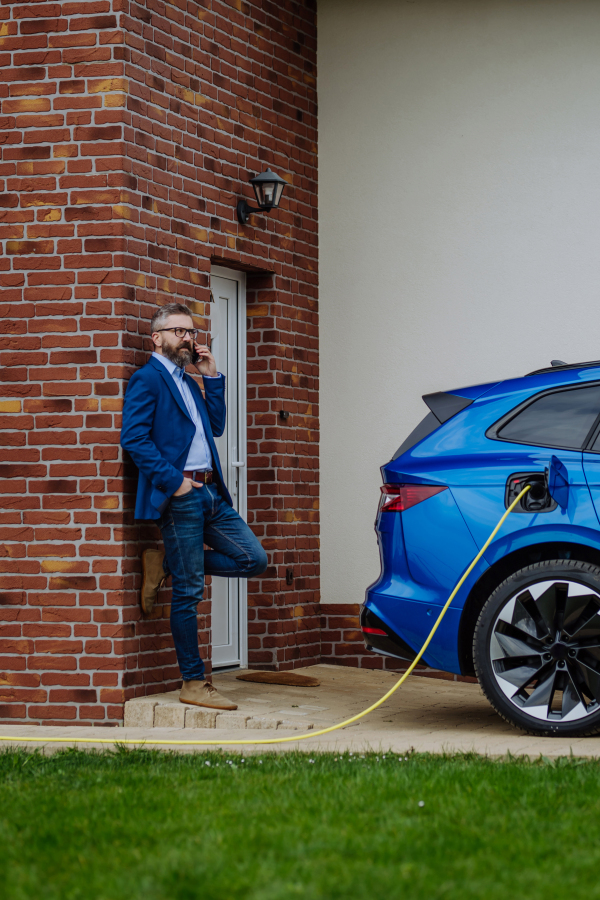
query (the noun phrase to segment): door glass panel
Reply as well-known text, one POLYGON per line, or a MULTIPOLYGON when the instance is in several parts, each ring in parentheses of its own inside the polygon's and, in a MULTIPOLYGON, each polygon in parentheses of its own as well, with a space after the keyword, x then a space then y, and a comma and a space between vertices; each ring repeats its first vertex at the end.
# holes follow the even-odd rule
POLYGON ((600 412, 600 384, 587 387, 560 391, 545 395, 535 400, 498 431, 498 437, 503 440, 534 445, 576 450, 581 449, 600 412))
MULTIPOLYGON (((237 458, 239 418, 238 411, 238 356, 237 349, 238 309, 238 285, 236 281, 222 277, 212 276, 211 285, 214 301, 211 305, 211 347, 218 369, 226 378, 226 398, 227 412, 225 432, 215 440, 225 480, 229 489, 235 508, 238 508, 237 470, 232 464, 237 458)), ((234 665, 240 662, 239 629, 239 580, 213 576, 211 584, 212 626, 212 658, 213 668, 234 665)))

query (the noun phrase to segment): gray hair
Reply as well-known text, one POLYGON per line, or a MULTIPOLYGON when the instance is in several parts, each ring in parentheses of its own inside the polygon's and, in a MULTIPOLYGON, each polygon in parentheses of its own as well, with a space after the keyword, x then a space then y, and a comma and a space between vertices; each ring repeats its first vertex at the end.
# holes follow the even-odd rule
POLYGON ((158 330, 161 325, 172 315, 186 315, 192 318, 192 312, 186 305, 179 303, 173 303, 161 307, 155 312, 151 320, 151 334, 158 330))

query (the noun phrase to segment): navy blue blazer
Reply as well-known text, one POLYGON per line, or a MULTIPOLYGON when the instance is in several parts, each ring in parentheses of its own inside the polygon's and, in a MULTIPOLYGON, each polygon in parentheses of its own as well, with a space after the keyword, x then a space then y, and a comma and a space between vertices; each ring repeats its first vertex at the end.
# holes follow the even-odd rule
MULTIPOLYGON (((135 515, 135 519, 158 519, 168 504, 170 497, 182 484, 182 475, 195 431, 195 427, 188 413, 183 399, 170 373, 162 363, 151 357, 148 363, 132 375, 125 394, 121 439, 121 446, 129 453, 139 470, 135 515)), ((196 401, 212 456, 213 477, 220 494, 229 505, 233 505, 226 487, 214 438, 223 435, 226 419, 225 392, 225 377, 204 380, 205 398, 193 378, 185 374, 185 378, 196 401)))

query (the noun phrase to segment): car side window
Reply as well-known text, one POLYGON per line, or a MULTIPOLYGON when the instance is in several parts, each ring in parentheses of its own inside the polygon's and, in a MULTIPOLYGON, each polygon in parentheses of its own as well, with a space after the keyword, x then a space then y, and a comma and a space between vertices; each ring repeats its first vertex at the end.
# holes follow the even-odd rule
POLYGON ((600 414, 600 384, 584 387, 557 391, 543 395, 533 401, 497 430, 496 435, 499 439, 514 442, 565 449, 579 450, 583 448, 586 439, 600 414))

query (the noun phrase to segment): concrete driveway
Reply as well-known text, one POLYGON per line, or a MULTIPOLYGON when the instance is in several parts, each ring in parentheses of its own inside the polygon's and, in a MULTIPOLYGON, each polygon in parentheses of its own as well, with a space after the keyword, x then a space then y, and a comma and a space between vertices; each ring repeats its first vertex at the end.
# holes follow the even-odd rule
POLYGON ((198 718, 195 708, 179 704, 177 692, 134 700, 126 713, 126 727, 113 729, 67 726, 63 727, 0 725, 0 735, 12 738, 0 745, 43 747, 46 753, 68 746, 100 747, 99 738, 111 744, 128 739, 151 747, 156 741, 167 742, 159 746, 185 752, 201 752, 214 747, 176 742, 210 740, 233 752, 336 751, 405 753, 411 750, 436 753, 473 752, 492 756, 517 755, 558 757, 571 754, 582 757, 600 756, 600 737, 574 739, 538 738, 520 733, 500 719, 483 696, 478 685, 413 675, 384 705, 355 724, 326 735, 297 741, 298 737, 345 720, 372 704, 394 684, 398 676, 387 673, 321 664, 300 670, 302 674, 317 676, 321 682, 320 687, 306 688, 258 684, 236 680, 236 671, 214 676, 215 685, 238 703, 238 712, 213 715, 208 719, 198 718), (257 741, 283 737, 295 738, 291 742, 263 746, 257 741), (233 740, 249 740, 253 743, 242 747, 227 743, 233 740), (67 743, 52 743, 48 738, 67 738, 67 743), (31 739, 16 743, 16 737, 31 739), (80 743, 85 737, 93 743, 80 743), (146 704, 143 714, 139 710, 146 704))

